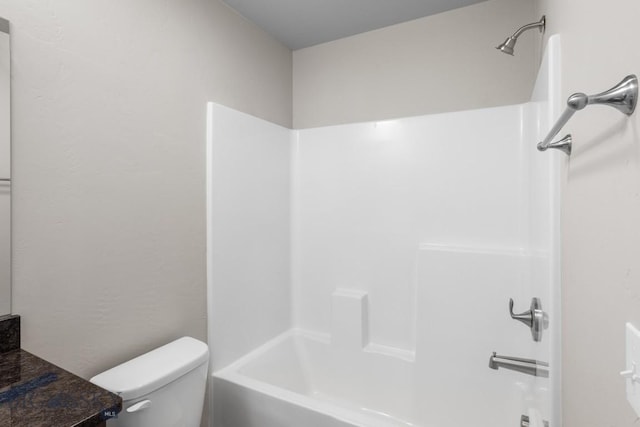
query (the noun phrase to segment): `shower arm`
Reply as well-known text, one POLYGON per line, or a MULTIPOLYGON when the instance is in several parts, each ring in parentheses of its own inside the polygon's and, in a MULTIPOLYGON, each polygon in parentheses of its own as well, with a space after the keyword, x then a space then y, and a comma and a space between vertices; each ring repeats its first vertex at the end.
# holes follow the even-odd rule
POLYGON ((583 93, 576 93, 570 96, 567 101, 567 107, 550 131, 544 140, 537 145, 538 151, 545 151, 549 148, 561 149, 567 154, 571 154, 571 136, 569 135, 560 141, 552 142, 555 137, 577 111, 584 109, 589 105, 607 105, 617 109, 624 114, 628 116, 632 115, 636 107, 638 96, 638 78, 634 75, 629 75, 622 80, 619 84, 604 92, 590 96, 583 93))
POLYGON ((545 28, 546 22, 545 23, 546 19, 544 15, 540 21, 528 24, 525 25, 519 28, 511 37, 512 39, 516 39, 524 32, 530 29, 537 28, 539 28, 540 32, 543 32, 545 28))

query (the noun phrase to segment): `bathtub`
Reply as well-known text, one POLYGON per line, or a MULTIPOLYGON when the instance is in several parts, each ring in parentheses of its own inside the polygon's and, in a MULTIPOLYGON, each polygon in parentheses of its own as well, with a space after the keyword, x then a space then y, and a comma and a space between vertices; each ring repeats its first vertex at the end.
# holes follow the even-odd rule
POLYGON ((469 347, 464 351, 441 351, 459 340, 446 334, 442 334, 443 342, 435 338, 430 341, 429 349, 416 354, 378 345, 369 345, 363 348, 349 348, 331 343, 331 336, 302 330, 290 330, 224 368, 213 373, 214 408, 213 412, 214 426, 219 427, 457 427, 471 424, 477 427, 510 427, 517 424, 520 418, 531 406, 540 406, 530 397, 541 393, 532 391, 526 379, 519 373, 506 371, 496 372, 488 368, 488 350, 469 347))
POLYGON ((410 354, 386 354, 383 348, 374 348, 364 351, 345 349, 337 351, 331 345, 329 336, 300 330, 292 330, 278 337, 227 367, 213 374, 215 399, 214 416, 216 427, 399 427, 416 426, 413 411, 415 407, 411 395, 414 365, 410 354))

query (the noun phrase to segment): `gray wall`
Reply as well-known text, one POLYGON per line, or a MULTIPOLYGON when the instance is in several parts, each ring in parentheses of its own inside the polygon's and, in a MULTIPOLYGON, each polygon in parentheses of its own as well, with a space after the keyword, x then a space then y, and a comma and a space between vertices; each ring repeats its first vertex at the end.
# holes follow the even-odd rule
POLYGON ((91 0, 44 1, 0 0, 0 15, 12 22, 14 175, 14 283, 13 312, 23 315, 23 347, 81 376, 87 377, 185 334, 206 340, 205 197, 205 103, 212 100, 289 127, 291 119, 291 52, 217 0, 91 0))
MULTIPOLYGON (((10 103, 10 35, 4 32, 0 32, 0 160, 0 178, 10 178, 11 174, 10 103)), ((0 316, 11 312, 10 302, 11 298, 11 184, 7 182, 0 182, 0 316)))
POLYGON ((539 18, 534 12, 534 3, 529 0, 491 0, 471 6, 296 51, 294 53, 294 128, 305 128, 351 122, 378 120, 417 115, 479 108, 524 102, 529 100, 536 74, 535 57, 530 54, 541 38, 536 34, 526 34, 519 39, 515 58, 502 54, 493 49, 520 26, 539 18))
MULTIPOLYGON (((640 168, 640 115, 638 111, 629 119, 612 109, 597 106, 588 108, 574 116, 567 128, 574 135, 574 152, 568 165, 567 183, 563 191, 563 289, 563 395, 565 427, 592 426, 623 427, 637 425, 637 417, 626 401, 623 381, 618 374, 624 367, 624 325, 628 321, 640 327, 640 168)), ((630 73, 640 74, 640 31, 638 23, 640 4, 637 0, 613 0, 606 2, 594 0, 537 0, 539 11, 547 14, 549 25, 547 35, 561 33, 563 62, 562 85, 563 99, 577 91, 593 93, 609 88, 630 73)))

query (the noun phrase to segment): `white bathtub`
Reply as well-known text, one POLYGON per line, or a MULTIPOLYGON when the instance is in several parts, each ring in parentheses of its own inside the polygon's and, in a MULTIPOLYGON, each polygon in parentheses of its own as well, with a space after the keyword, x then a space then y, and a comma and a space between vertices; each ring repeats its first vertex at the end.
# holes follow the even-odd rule
POLYGON ((298 330, 292 330, 274 339, 225 368, 213 373, 214 413, 214 427, 459 427, 466 424, 481 427, 509 427, 517 424, 521 414, 526 414, 529 407, 536 406, 527 378, 516 372, 488 369, 488 351, 471 346, 465 351, 441 351, 459 340, 444 333, 441 341, 434 337, 432 349, 415 355, 380 346, 369 346, 364 349, 344 349, 331 344, 330 336, 298 330))
POLYGON ((411 395, 414 365, 405 354, 389 355, 381 354, 379 349, 370 351, 337 351, 331 346, 329 336, 294 330, 278 337, 224 369, 214 373, 214 391, 215 397, 214 418, 216 427, 398 427, 417 426, 413 419, 415 406, 411 395))

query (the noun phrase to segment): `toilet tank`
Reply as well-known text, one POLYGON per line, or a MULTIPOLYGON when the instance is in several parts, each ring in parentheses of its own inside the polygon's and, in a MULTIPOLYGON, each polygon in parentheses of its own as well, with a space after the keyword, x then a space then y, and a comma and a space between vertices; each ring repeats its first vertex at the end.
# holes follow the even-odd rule
POLYGON ((109 421, 109 427, 199 427, 201 419, 206 384, 209 352, 206 344, 193 338, 183 337, 106 371, 92 378, 91 382, 120 396, 123 400, 123 409, 117 418, 109 421))

